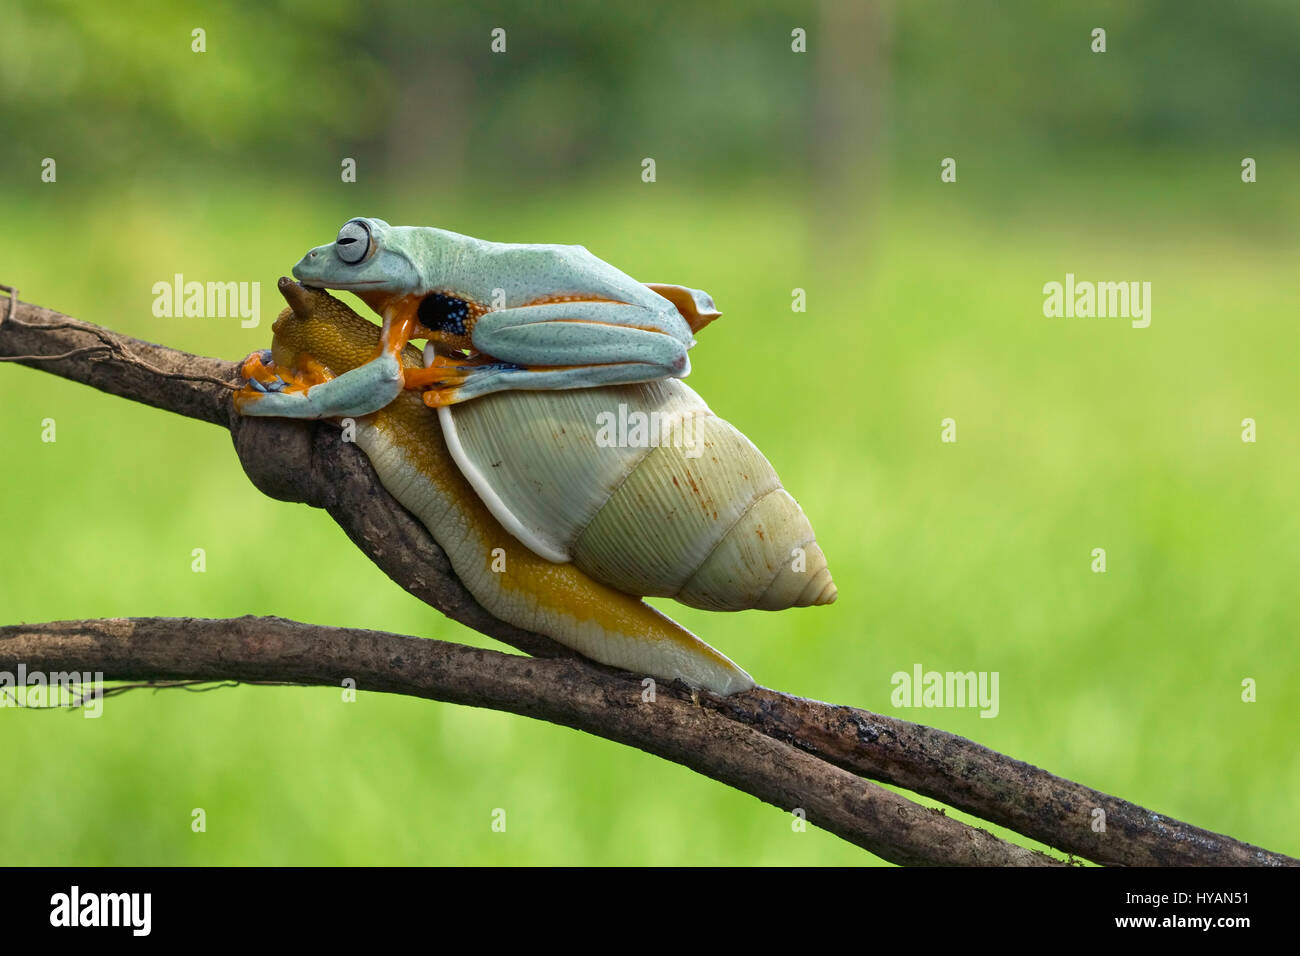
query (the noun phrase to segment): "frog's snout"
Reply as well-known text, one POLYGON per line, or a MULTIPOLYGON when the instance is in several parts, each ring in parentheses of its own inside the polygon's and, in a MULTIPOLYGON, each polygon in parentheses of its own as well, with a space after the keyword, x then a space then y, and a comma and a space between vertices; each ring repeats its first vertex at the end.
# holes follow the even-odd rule
POLYGON ((330 247, 316 247, 305 254, 293 268, 292 273, 294 277, 304 284, 314 288, 325 288, 325 272, 327 268, 327 258, 321 254, 330 247))

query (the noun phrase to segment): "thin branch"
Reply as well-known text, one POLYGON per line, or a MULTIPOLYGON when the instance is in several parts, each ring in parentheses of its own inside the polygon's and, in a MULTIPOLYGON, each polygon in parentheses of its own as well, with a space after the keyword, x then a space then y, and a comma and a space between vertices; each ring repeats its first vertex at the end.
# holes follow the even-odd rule
MULTIPOLYGON (((237 363, 192 355, 128 337, 19 301, 12 320, 0 321, 0 360, 5 357, 128 398, 229 428, 245 472, 259 489, 271 497, 323 507, 374 562, 408 592, 460 622, 537 657, 560 657, 577 667, 577 655, 548 638, 506 625, 483 610, 455 577, 446 558, 426 530, 383 489, 363 453, 326 423, 242 417, 233 412, 228 391, 237 381, 237 363), (83 352, 90 338, 102 347, 98 353, 83 352)), ((954 735, 901 720, 759 688, 727 699, 699 693, 700 706, 740 729, 748 729, 847 771, 913 790, 1077 856, 1112 865, 1294 865, 1300 861, 1186 824, 1058 777, 954 735), (1093 828, 1095 808, 1105 811, 1105 831, 1093 828)), ((138 674, 143 679, 168 675, 138 674)))
POLYGON ((11 313, 0 324, 0 358, 39 369, 95 387, 100 390, 169 411, 228 427, 234 411, 229 400, 230 390, 238 385, 237 365, 227 361, 195 355, 129 337, 58 313, 9 298, 4 301, 11 313))
POLYGON ((101 671, 107 681, 165 677, 175 680, 289 680, 295 683, 338 687, 348 678, 359 688, 495 709, 548 721, 623 743, 681 764, 787 810, 803 809, 807 820, 891 862, 910 865, 1062 865, 1062 861, 1000 839, 927 808, 679 695, 660 693, 647 702, 639 679, 578 660, 539 660, 438 641, 365 630, 315 626, 282 619, 249 617, 227 620, 151 618, 61 622, 0 627, 0 669, 16 670, 19 663, 47 673, 101 671))
POLYGON ((1130 866, 1300 866, 1300 860, 1197 827, 1063 778, 949 732, 852 707, 832 705, 760 687, 747 694, 723 698, 710 695, 704 704, 793 744, 841 768, 933 798, 1072 855, 1103 864, 1130 866))

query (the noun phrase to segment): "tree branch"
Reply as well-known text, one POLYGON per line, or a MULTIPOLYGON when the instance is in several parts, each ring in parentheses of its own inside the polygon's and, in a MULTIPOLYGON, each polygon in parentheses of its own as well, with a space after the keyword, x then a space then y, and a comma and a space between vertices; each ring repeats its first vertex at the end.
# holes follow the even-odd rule
POLYGON ((501 710, 552 722, 636 747, 681 764, 786 809, 803 808, 809 821, 885 859, 902 864, 1060 865, 1060 861, 994 837, 906 799, 754 729, 672 693, 656 693, 654 702, 643 702, 640 679, 580 660, 538 660, 444 642, 357 629, 314 626, 282 619, 249 617, 228 620, 150 618, 67 622, 0 627, 0 668, 15 669, 20 661, 41 672, 103 671, 105 679, 139 680, 152 678, 274 681, 338 687, 350 677, 358 688, 501 710))
POLYGON ((921 793, 1077 856, 1112 865, 1297 865, 1300 861, 1200 829, 1066 780, 946 732, 853 708, 800 698, 763 688, 724 699, 702 691, 694 704, 681 688, 661 688, 655 706, 640 704, 640 683, 581 659, 549 638, 510 626, 489 615, 459 582, 427 530, 386 493, 363 454, 328 424, 235 415, 228 394, 238 383, 236 364, 156 346, 15 299, 12 317, 0 322, 0 359, 17 361, 114 394, 229 428, 242 465, 254 484, 268 496, 324 508, 379 567, 409 593, 470 627, 543 660, 528 660, 429 640, 330 628, 310 628, 279 620, 85 622, 0 629, 0 662, 45 660, 61 669, 101 670, 119 679, 198 678, 332 683, 351 675, 365 688, 496 708, 556 722, 655 752, 782 807, 805 807, 811 821, 898 863, 1055 863, 860 781, 858 774, 921 793), (1105 810, 1105 833, 1092 830, 1093 808, 1105 810), (419 659, 435 670, 413 674, 408 664, 419 659), (175 632, 200 628, 205 644, 175 632))

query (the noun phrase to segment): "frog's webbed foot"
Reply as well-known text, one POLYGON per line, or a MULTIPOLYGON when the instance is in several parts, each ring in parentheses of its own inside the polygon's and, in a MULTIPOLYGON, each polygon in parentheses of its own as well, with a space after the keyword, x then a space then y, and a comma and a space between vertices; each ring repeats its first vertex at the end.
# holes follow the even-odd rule
POLYGON ((426 389, 422 400, 431 407, 447 406, 503 390, 542 390, 575 389, 651 381, 690 374, 688 350, 693 341, 686 319, 661 298, 663 309, 657 312, 639 305, 599 300, 558 300, 486 312, 478 318, 471 337, 478 355, 467 361, 425 354, 429 367, 407 373, 408 382, 426 389))
POLYGON ((465 397, 452 397, 467 382, 487 370, 519 369, 514 364, 498 362, 490 356, 475 354, 464 357, 439 353, 430 344, 425 351, 425 360, 430 363, 424 367, 404 370, 404 388, 422 390, 425 403, 434 408, 465 400, 465 397))
POLYGON ((466 392, 466 386, 470 383, 480 386, 494 379, 500 384, 488 391, 493 391, 512 387, 509 381, 501 379, 500 373, 508 371, 525 371, 519 366, 489 359, 470 362, 444 359, 440 356, 440 361, 431 366, 406 372, 408 387, 424 388, 422 399, 427 406, 435 408, 458 403, 487 393, 480 387, 466 392))
POLYGON ((262 349, 249 354, 241 365, 240 370, 240 375, 246 382, 246 388, 252 388, 260 391, 279 390, 276 383, 283 387, 284 381, 273 367, 272 354, 271 349, 262 349))
POLYGON ((271 395, 285 396, 306 392, 311 383, 302 380, 291 371, 278 368, 272 359, 270 348, 252 352, 241 365, 240 373, 245 382, 244 387, 237 391, 233 398, 237 411, 245 415, 271 415, 282 414, 272 409, 284 405, 282 400, 265 401, 271 395))

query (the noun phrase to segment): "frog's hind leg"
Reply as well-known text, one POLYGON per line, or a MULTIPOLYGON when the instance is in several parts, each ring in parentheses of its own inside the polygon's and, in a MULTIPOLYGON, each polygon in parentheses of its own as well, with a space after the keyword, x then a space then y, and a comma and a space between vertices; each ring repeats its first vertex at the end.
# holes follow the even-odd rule
POLYGON ((426 369, 408 373, 407 380, 427 389, 424 394, 425 403, 433 408, 457 403, 502 390, 549 390, 583 388, 651 381, 671 377, 685 377, 691 370, 686 346, 680 338, 656 329, 606 323, 590 319, 548 319, 540 322, 496 327, 489 335, 479 336, 480 327, 504 313, 496 312, 485 315, 475 331, 475 344, 490 344, 484 360, 461 362, 425 355, 430 364, 426 369))
POLYGON ((436 366, 406 371, 408 387, 413 385, 426 388, 421 397, 427 406, 437 408, 471 400, 495 392, 512 389, 535 390, 560 390, 654 381, 664 377, 663 366, 645 363, 626 363, 550 368, 522 366, 500 361, 471 366, 436 366))

